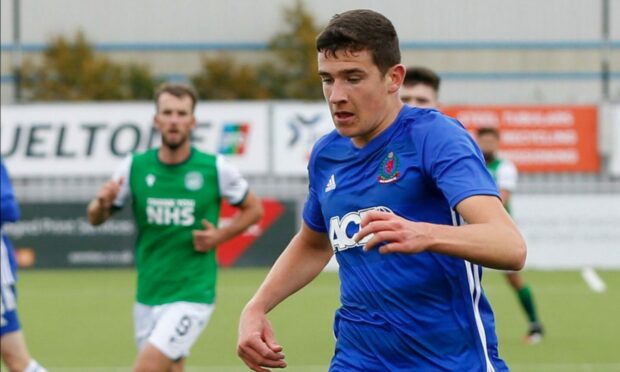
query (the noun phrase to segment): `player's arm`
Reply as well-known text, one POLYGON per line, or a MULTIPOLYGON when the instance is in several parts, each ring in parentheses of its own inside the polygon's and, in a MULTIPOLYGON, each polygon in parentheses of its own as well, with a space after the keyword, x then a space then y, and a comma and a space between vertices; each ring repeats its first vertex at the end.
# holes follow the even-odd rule
POLYGON ((244 231, 252 225, 258 222, 262 218, 264 211, 259 198, 255 194, 249 191, 242 203, 237 206, 239 210, 238 212, 229 224, 219 229, 221 231, 222 241, 228 240, 244 231))
POLYGON ((102 185, 95 198, 91 200, 87 207, 87 216, 90 223, 95 226, 102 224, 108 219, 109 219, 114 209, 113 207, 113 203, 117 196, 121 188, 123 181, 122 177, 119 181, 112 180, 108 181, 102 185))
POLYGON ((510 270, 520 270, 524 265, 526 254, 526 245, 518 229, 496 196, 475 195, 462 200, 456 208, 467 224, 460 226, 453 226, 409 221, 394 214, 374 211, 368 212, 362 221, 362 229, 355 238, 358 242, 370 233, 375 234, 365 246, 365 250, 371 249, 382 243, 387 243, 379 248, 381 253, 401 252, 406 253, 418 253, 426 250, 458 257, 491 268, 510 270))
POLYGON ((264 281, 256 293, 244 308, 240 319, 238 345, 237 350, 238 354, 248 367, 255 371, 268 371, 263 367, 281 368, 286 366, 282 349, 276 342, 270 325, 265 315, 286 298, 312 281, 323 269, 333 254, 327 235, 313 230, 304 223, 301 228, 275 263, 264 281))
POLYGON ((206 252, 212 249, 218 245, 240 234, 252 225, 259 221, 263 215, 263 209, 259 198, 249 190, 242 202, 236 206, 239 210, 227 226, 217 228, 212 224, 206 220, 202 221, 204 230, 193 230, 194 246, 197 251, 206 252))
POLYGON ((510 204, 510 202, 511 193, 509 190, 505 189, 500 189, 500 197, 505 208, 506 207, 510 204))

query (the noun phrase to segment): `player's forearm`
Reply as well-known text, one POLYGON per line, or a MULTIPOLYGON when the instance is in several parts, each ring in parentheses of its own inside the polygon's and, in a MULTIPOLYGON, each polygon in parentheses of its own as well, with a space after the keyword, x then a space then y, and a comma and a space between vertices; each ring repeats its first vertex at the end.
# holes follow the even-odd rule
POLYGON ((316 245, 310 244, 303 240, 302 233, 298 233, 291 241, 289 245, 284 251, 275 263, 261 286, 255 295, 245 307, 260 311, 264 313, 268 312, 285 299, 309 283, 318 276, 330 259, 333 253, 330 247, 322 244, 316 245))
POLYGON ((258 222, 263 217, 263 209, 257 197, 255 202, 243 207, 241 207, 239 212, 228 225, 219 228, 223 238, 222 241, 226 241, 242 233, 252 225, 258 222))
POLYGON ((432 225, 432 242, 428 250, 435 252, 460 257, 467 260, 487 267, 508 270, 520 270, 525 263, 526 251, 526 245, 521 235, 515 227, 502 223, 482 223, 460 226, 432 225))
POLYGON ((105 207, 101 205, 99 199, 95 198, 88 204, 87 211, 87 216, 89 221, 91 225, 95 226, 99 225, 103 223, 110 217, 111 213, 111 209, 105 207))

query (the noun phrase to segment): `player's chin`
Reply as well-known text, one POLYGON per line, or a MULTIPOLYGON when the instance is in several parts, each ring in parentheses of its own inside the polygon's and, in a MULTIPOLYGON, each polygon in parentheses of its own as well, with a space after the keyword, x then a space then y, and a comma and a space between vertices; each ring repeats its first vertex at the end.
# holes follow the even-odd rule
POLYGON ((353 125, 347 124, 338 124, 336 121, 335 126, 335 127, 339 134, 344 137, 352 138, 360 135, 359 130, 356 129, 353 125))
POLYGON ((180 147, 184 144, 185 140, 186 139, 179 136, 169 136, 163 139, 163 141, 166 146, 173 150, 174 150, 180 147))

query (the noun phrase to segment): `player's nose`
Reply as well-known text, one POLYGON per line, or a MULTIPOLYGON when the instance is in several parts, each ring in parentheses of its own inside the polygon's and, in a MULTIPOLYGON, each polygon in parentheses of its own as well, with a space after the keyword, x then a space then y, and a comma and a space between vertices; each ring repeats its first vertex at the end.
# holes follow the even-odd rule
POLYGON ((333 83, 333 84, 329 92, 329 102, 334 104, 346 102, 348 101, 346 90, 343 83, 342 83, 337 80, 333 83))

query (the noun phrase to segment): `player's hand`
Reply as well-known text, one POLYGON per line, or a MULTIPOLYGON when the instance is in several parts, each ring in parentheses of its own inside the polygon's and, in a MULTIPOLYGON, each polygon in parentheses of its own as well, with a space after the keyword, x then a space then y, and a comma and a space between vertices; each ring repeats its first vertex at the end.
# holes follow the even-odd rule
POLYGON ((382 243, 386 243, 379 248, 379 253, 392 253, 396 252, 413 254, 421 252, 427 249, 432 242, 431 228, 431 224, 410 221, 403 218, 392 213, 377 211, 370 211, 365 214, 360 224, 361 229, 354 237, 355 242, 359 242, 371 234, 373 234, 362 248, 367 251, 382 243))
POLYGON ((195 250, 199 252, 207 252, 215 247, 220 244, 222 239, 220 230, 217 229, 214 225, 203 218, 202 223, 204 227, 204 230, 193 230, 193 241, 195 250))
POLYGON ((100 208, 106 210, 110 209, 119 192, 124 181, 124 177, 122 177, 118 180, 111 180, 104 183, 97 194, 98 204, 100 208))
POLYGON ((239 332, 237 348, 237 354, 250 369, 257 372, 269 372, 269 368, 282 368, 286 367, 285 357, 282 352, 283 348, 276 342, 271 325, 263 312, 245 308, 241 315, 239 327, 239 332))

